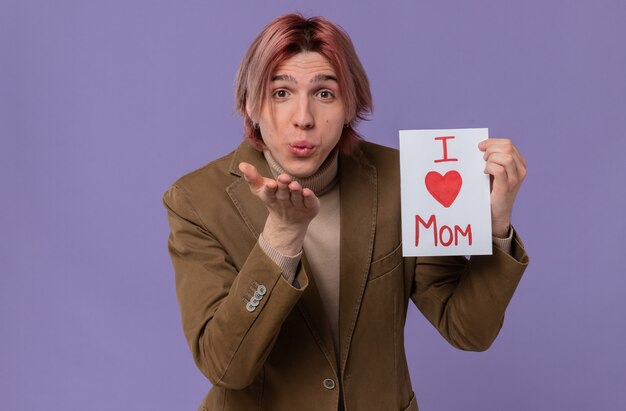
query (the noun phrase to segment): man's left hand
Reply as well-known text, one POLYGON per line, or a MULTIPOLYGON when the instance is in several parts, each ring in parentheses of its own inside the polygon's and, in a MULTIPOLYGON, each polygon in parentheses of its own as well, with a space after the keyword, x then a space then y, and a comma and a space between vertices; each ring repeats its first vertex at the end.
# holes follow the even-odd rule
POLYGON ((495 237, 504 238, 508 235, 510 225, 512 208, 517 194, 526 175, 526 161, 510 139, 490 138, 479 143, 479 149, 484 152, 484 157, 486 164, 484 172, 491 175, 491 192, 490 196, 492 223, 492 232, 495 237))

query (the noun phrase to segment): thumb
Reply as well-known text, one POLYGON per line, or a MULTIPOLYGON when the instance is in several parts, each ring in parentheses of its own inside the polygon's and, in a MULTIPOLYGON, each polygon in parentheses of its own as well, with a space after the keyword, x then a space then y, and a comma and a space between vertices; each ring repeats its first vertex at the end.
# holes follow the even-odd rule
POLYGON ((241 162, 238 166, 240 171, 243 173, 245 179, 248 183, 252 189, 258 190, 263 186, 264 178, 260 175, 255 166, 245 162, 241 162))

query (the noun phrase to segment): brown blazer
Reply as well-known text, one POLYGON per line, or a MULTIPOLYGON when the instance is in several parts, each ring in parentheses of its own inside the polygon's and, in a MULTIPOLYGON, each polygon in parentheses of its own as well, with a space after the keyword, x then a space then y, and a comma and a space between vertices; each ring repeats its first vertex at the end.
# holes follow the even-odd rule
POLYGON ((242 160, 255 165, 264 176, 272 175, 263 155, 244 142, 233 152, 181 178, 164 194, 171 229, 169 248, 174 267, 184 332, 197 365, 213 385, 201 406, 201 410, 336 411, 343 396, 345 411, 417 410, 404 351, 404 327, 408 301, 412 300, 426 317, 453 346, 466 350, 486 350, 499 332, 506 309, 528 261, 518 237, 514 238, 513 257, 495 248, 493 256, 419 258, 403 258, 401 252, 399 165, 397 150, 365 142, 351 157, 339 156, 339 168, 341 211, 339 353, 335 353, 330 328, 305 255, 296 275, 296 288, 285 281, 280 270, 260 248, 257 241, 267 216, 266 208, 251 193, 237 166, 242 160), (258 302, 256 307, 248 305, 256 293, 258 302))

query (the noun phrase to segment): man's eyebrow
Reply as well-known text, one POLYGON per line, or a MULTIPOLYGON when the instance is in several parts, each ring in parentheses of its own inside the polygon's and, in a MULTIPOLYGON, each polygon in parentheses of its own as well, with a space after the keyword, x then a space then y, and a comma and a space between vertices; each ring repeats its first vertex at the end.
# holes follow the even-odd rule
POLYGON ((317 82, 330 81, 328 80, 337 82, 337 79, 335 75, 329 74, 318 74, 310 81, 313 83, 317 82))
POLYGON ((296 79, 293 77, 289 75, 284 74, 282 75, 276 75, 272 76, 271 81, 286 81, 294 83, 297 83, 296 79))

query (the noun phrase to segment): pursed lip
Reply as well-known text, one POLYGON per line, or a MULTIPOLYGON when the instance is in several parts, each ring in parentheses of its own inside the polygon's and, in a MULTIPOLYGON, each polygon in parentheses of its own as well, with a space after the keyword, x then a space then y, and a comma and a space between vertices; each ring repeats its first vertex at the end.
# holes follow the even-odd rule
POLYGON ((316 146, 306 141, 297 141, 288 144, 289 151, 294 155, 300 157, 306 157, 312 154, 316 150, 316 146))

